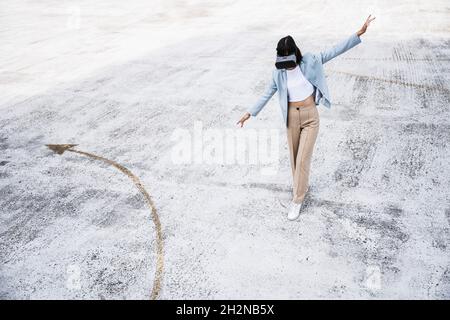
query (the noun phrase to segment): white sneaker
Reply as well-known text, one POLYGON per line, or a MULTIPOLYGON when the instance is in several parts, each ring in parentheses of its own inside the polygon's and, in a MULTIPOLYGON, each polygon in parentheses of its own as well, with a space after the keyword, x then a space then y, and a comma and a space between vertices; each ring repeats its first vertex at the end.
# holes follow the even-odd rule
POLYGON ((291 205, 288 215, 288 219, 290 220, 294 220, 298 218, 300 214, 300 210, 302 205, 302 203, 298 203, 292 202, 291 205))

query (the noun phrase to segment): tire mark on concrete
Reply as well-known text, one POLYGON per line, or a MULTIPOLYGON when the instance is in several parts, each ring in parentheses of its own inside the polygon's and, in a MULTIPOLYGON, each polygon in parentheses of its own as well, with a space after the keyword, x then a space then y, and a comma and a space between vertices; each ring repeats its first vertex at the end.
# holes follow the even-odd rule
MULTIPOLYGON (((404 59, 398 56, 394 56, 396 57, 375 58, 354 57, 341 57, 338 59, 345 60, 366 61, 403 61, 404 59)), ((444 62, 450 61, 450 58, 438 58, 432 59, 427 57, 425 58, 413 58, 409 57, 405 60, 409 61, 421 61, 425 62, 434 61, 446 61, 444 62)))
POLYGON ((368 96, 367 92, 368 92, 369 85, 369 81, 370 79, 366 77, 361 77, 357 76, 355 82, 353 91, 357 91, 358 93, 355 103, 359 105, 362 105, 367 100, 368 96))
MULTIPOLYGON (((409 86, 409 88, 414 89, 411 85, 411 83, 419 83, 423 81, 422 77, 419 75, 418 70, 423 70, 423 68, 419 68, 417 63, 412 62, 412 55, 411 48, 405 47, 405 43, 401 42, 394 49, 398 57, 398 61, 406 61, 406 67, 402 67, 402 65, 398 63, 395 64, 397 74, 401 75, 401 81, 409 86)), ((419 102, 421 108, 429 108, 433 107, 437 97, 437 93, 442 91, 443 86, 432 78, 429 81, 428 87, 423 87, 422 90, 413 90, 414 100, 419 102), (430 89, 434 87, 434 90, 430 89)), ((432 66, 436 63, 431 59, 423 66, 428 67, 432 66)))
POLYGON ((351 77, 355 77, 358 79, 364 79, 378 81, 393 84, 395 84, 407 87, 412 87, 421 90, 437 91, 439 92, 443 91, 446 94, 450 94, 450 89, 444 87, 413 83, 402 80, 396 80, 388 79, 372 76, 363 75, 349 72, 345 71, 338 70, 332 69, 334 70, 327 70, 334 73, 343 74, 351 77))
POLYGON ((397 166, 399 171, 405 174, 412 179, 414 179, 419 176, 422 172, 425 164, 424 157, 424 151, 415 145, 407 144, 401 152, 400 155, 401 155, 400 159, 396 159, 391 163, 397 166))
POLYGON ((447 221, 450 227, 450 207, 446 209, 445 213, 447 220, 447 221))
POLYGON ((344 141, 339 143, 345 145, 343 146, 351 158, 340 163, 334 174, 334 181, 340 181, 344 185, 348 187, 358 187, 363 171, 369 168, 376 151, 377 144, 374 140, 375 137, 370 139, 364 138, 364 136, 357 133, 350 133, 350 136, 344 141))
POLYGON ((434 284, 434 288, 429 288, 435 290, 435 293, 438 298, 448 300, 450 296, 450 267, 447 267, 442 273, 437 281, 436 280, 434 284))
POLYGON ((383 274, 383 278, 387 280, 397 278, 401 270, 398 266, 398 257, 403 247, 410 239, 408 232, 400 220, 404 213, 404 211, 394 203, 390 204, 385 204, 380 208, 374 209, 365 205, 339 202, 316 198, 310 200, 313 205, 318 208, 327 208, 322 215, 325 219, 326 225, 326 230, 323 235, 324 239, 329 242, 329 252, 330 256, 337 256, 344 246, 346 256, 355 256, 367 266, 375 266, 379 267, 383 274), (395 215, 391 214, 394 209, 395 215))
MULTIPOLYGON (((412 122, 399 125, 399 131, 403 139, 403 143, 396 148, 396 152, 392 152, 389 162, 389 166, 393 166, 393 168, 387 167, 387 171, 393 170, 401 174, 414 180, 420 176, 426 176, 431 171, 430 164, 440 157, 441 152, 446 150, 447 142, 450 138, 450 126, 447 124, 440 125, 433 123, 417 122, 412 122)), ((431 180, 436 184, 440 182, 431 180)))

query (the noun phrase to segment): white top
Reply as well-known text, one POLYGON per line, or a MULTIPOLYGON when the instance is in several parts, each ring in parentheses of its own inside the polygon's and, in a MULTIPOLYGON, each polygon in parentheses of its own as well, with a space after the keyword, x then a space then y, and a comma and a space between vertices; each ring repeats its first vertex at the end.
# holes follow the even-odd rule
POLYGON ((314 88, 312 84, 305 78, 298 64, 293 70, 286 69, 287 75, 287 86, 289 101, 300 101, 304 100, 310 96, 314 92, 314 88))

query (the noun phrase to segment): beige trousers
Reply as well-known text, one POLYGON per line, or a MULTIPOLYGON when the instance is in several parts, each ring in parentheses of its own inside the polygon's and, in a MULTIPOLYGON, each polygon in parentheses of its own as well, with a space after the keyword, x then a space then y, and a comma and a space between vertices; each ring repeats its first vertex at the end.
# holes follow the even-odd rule
POLYGON ((318 134, 320 121, 318 111, 313 99, 309 99, 307 105, 297 106, 288 106, 288 121, 287 134, 293 180, 293 201, 299 203, 303 201, 309 184, 309 178, 311 159, 316 139, 318 134))

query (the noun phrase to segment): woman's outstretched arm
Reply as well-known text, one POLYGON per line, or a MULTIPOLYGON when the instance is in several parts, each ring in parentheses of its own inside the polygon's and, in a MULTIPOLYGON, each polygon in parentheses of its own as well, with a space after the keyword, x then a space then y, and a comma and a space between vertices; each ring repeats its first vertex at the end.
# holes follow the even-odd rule
POLYGON ((247 111, 237 123, 238 125, 243 126, 245 121, 246 121, 252 116, 256 116, 268 102, 275 93, 277 91, 277 87, 272 75, 270 82, 265 89, 264 93, 262 95, 254 105, 247 110, 247 111))
POLYGON ((322 63, 323 64, 329 61, 339 55, 347 51, 355 46, 361 42, 360 36, 365 33, 371 21, 375 20, 375 17, 371 18, 371 15, 369 15, 362 27, 357 32, 353 34, 348 38, 336 45, 330 49, 321 52, 320 55, 322 63))

